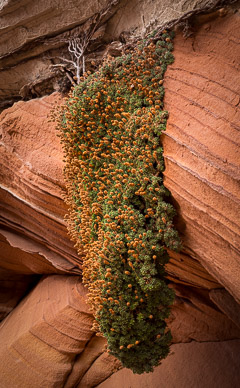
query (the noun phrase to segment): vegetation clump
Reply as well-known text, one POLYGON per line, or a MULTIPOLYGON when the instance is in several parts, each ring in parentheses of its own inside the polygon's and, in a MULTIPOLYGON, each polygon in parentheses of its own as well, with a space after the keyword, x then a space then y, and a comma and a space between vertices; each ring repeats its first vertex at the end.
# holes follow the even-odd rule
POLYGON ((174 295, 172 290, 167 286, 164 267, 169 259, 166 248, 177 250, 180 244, 177 233, 173 225, 174 209, 165 199, 170 195, 163 183, 162 173, 164 169, 163 152, 160 136, 166 125, 168 114, 163 108, 163 78, 167 65, 173 62, 172 49, 172 35, 165 31, 156 43, 150 42, 146 47, 143 42, 133 51, 129 51, 121 57, 107 60, 97 72, 86 77, 73 89, 62 108, 59 118, 59 126, 65 151, 65 176, 67 183, 67 202, 70 208, 68 219, 70 233, 75 242, 80 255, 84 254, 83 265, 83 281, 89 290, 89 299, 96 320, 95 329, 101 332, 107 339, 109 351, 121 361, 123 366, 132 369, 134 373, 150 372, 168 354, 171 335, 166 329, 165 319, 169 316, 169 306, 173 301, 174 295))

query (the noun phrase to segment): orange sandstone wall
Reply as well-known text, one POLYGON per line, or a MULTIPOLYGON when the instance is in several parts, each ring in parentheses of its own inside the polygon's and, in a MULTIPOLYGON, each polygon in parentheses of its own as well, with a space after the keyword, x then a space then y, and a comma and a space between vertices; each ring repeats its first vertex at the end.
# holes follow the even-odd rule
POLYGON ((239 171, 239 88, 238 76, 239 53, 239 28, 240 18, 237 14, 224 17, 203 25, 200 29, 192 38, 186 39, 179 33, 176 38, 174 51, 175 61, 167 70, 165 82, 166 93, 165 100, 166 108, 170 113, 166 132, 163 138, 164 153, 166 166, 164 183, 171 191, 179 215, 178 220, 179 229, 183 239, 184 249, 187 253, 197 260, 240 302, 240 293, 239 219, 240 209, 239 171))

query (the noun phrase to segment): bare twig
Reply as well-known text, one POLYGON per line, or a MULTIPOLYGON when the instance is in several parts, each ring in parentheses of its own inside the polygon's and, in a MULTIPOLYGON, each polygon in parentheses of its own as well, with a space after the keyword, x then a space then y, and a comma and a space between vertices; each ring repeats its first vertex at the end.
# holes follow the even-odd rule
POLYGON ((85 65, 85 57, 88 46, 96 31, 100 26, 103 20, 110 11, 115 6, 119 3, 119 0, 110 0, 105 8, 104 8, 98 13, 94 15, 89 19, 87 23, 90 24, 88 28, 78 36, 74 35, 67 38, 63 38, 60 40, 68 43, 68 51, 70 54, 72 60, 61 57, 55 57, 65 63, 72 65, 76 71, 76 76, 77 84, 79 84, 81 75, 85 75, 84 74, 86 70, 85 65))

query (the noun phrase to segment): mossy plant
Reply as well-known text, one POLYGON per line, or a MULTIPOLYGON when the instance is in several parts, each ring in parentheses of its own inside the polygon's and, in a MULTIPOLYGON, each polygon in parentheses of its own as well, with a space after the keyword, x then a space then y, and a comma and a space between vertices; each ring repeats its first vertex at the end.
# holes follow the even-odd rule
POLYGON ((174 296, 173 291, 167 286, 164 267, 169 259, 166 248, 178 249, 180 244, 178 235, 173 225, 174 209, 167 201, 169 193, 163 184, 164 159, 160 136, 165 129, 168 113, 163 110, 163 77, 168 64, 173 62, 171 34, 164 32, 161 38, 155 43, 151 42, 146 47, 143 42, 135 49, 118 58, 108 59, 96 73, 88 75, 71 92, 61 110, 59 118, 59 126, 65 151, 65 176, 67 184, 66 201, 70 208, 68 219, 70 233, 83 260, 83 281, 89 291, 89 300, 96 320, 95 329, 100 331, 107 339, 109 351, 121 361, 123 366, 132 369, 134 373, 150 372, 168 354, 171 335, 167 329, 165 320, 169 314, 169 305, 173 302, 174 296))

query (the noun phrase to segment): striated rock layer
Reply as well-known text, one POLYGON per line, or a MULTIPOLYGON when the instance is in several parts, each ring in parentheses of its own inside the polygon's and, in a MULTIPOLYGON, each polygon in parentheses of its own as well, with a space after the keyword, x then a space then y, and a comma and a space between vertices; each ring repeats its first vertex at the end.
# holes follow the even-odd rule
MULTIPOLYGON (((42 279, 37 285, 0 325, 0 373, 1 377, 0 388, 6 388, 10 387, 17 388, 61 387, 68 388, 74 387, 83 388, 90 388, 104 381, 121 367, 121 363, 105 351, 106 342, 104 338, 96 337, 91 329, 93 321, 93 317, 86 303, 86 290, 83 286, 79 276, 51 275, 42 279)), ((240 338, 240 329, 225 316, 208 303, 206 296, 203 292, 196 293, 179 285, 176 290, 177 298, 168 323, 173 335, 173 342, 188 342, 192 340, 203 341, 218 341, 226 352, 224 339, 231 339, 240 338)), ((228 351, 232 350, 235 355, 235 342, 229 342, 228 351)), ((199 348, 193 348, 193 356, 196 357, 199 348)), ((189 357, 188 350, 185 357, 189 357)))
MULTIPOLYGON (((0 43, 0 109, 10 106, 15 102, 22 99, 26 100, 46 95, 65 86, 69 81, 66 77, 62 83, 63 74, 51 65, 63 63, 62 57, 70 59, 68 48, 68 39, 72 36, 78 36, 85 32, 89 26, 88 20, 110 3, 114 5, 104 17, 99 27, 90 41, 86 58, 87 67, 91 66, 92 59, 98 62, 102 57, 107 43, 117 40, 122 36, 123 40, 133 32, 141 35, 158 24, 180 16, 189 10, 207 4, 209 0, 185 0, 175 1, 170 4, 168 0, 147 0, 143 1, 135 0, 92 0, 87 2, 83 0, 47 0, 41 1, 17 0, 3 0, 0 5, 1 30, 0 43)), ((74 74, 74 69, 68 64, 68 68, 74 74)), ((121 54, 121 43, 120 48, 119 54, 121 54)))
MULTIPOLYGON (((67 209, 62 199, 64 185, 63 174, 63 155, 60 143, 55 130, 55 125, 48 122, 48 117, 53 106, 62 102, 59 94, 55 93, 53 95, 40 99, 27 102, 19 102, 2 113, 0 117, 1 148, 0 165, 1 184, 0 191, 0 221, 3 227, 0 231, 1 259, 0 268, 21 274, 74 273, 80 273, 82 259, 77 254, 68 236, 64 219, 67 209)), ((219 283, 203 268, 199 262, 188 255, 170 252, 171 260, 167 268, 170 280, 181 283, 210 289, 220 287, 219 283)))
POLYGON ((95 338, 92 329, 93 318, 86 303, 86 290, 77 276, 69 276, 53 275, 42 279, 34 289, 14 310, 0 325, 0 340, 1 344, 0 355, 0 371, 1 379, 0 388, 45 388, 59 388, 64 387, 72 368, 76 355, 80 355, 84 350, 85 357, 81 358, 81 366, 75 382, 80 382, 82 376, 84 387, 96 385, 111 375, 120 365, 116 359, 104 352, 104 339, 95 338), (94 351, 90 348, 93 342, 95 347, 94 351), (84 381, 88 382, 86 386, 84 381), (92 367, 88 370, 92 363, 92 367))
POLYGON ((68 210, 62 199, 64 185, 63 176, 63 155, 59 139, 56 135, 55 124, 48 122, 48 116, 54 104, 60 103, 59 97, 56 93, 46 98, 25 103, 21 101, 1 114, 0 123, 0 133, 1 137, 0 150, 0 222, 3 228, 0 233, 6 241, 4 247, 4 260, 0 262, 0 267, 19 273, 43 273, 80 272, 76 266, 79 262, 79 258, 67 234, 66 225, 63 218, 68 210), (14 259, 11 246, 29 253, 20 259, 14 259))
POLYGON ((204 25, 200 29, 192 39, 184 39, 181 34, 176 37, 174 53, 175 61, 167 70, 165 80, 166 93, 165 98, 166 108, 170 113, 166 132, 163 137, 163 143, 166 169, 164 174, 165 178, 164 183, 170 189, 179 215, 178 224, 182 237, 185 252, 202 264, 213 277, 219 281, 240 302, 240 291, 239 282, 240 276, 239 231, 240 196, 239 183, 239 91, 238 74, 239 52, 239 27, 240 18, 238 13, 204 25))

